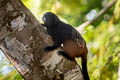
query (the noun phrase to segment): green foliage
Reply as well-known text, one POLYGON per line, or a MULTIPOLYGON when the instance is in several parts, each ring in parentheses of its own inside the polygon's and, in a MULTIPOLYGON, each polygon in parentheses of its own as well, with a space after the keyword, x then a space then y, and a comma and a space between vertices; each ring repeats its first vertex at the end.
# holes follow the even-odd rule
POLYGON ((84 35, 84 36, 87 41, 89 49, 88 62, 89 73, 91 78, 91 80, 117 80, 118 70, 118 55, 116 54, 120 53, 120 23, 119 18, 120 20, 120 11, 117 9, 120 9, 120 6, 117 5, 120 5, 120 1, 118 1, 115 6, 113 13, 113 15, 109 21, 103 20, 102 20, 100 24, 95 27, 92 26, 94 25, 90 25, 86 28, 87 32, 84 35))
MULTIPOLYGON (((91 77, 91 80, 116 80, 117 78, 118 62, 118 57, 117 55, 120 51, 120 31, 119 33, 120 26, 117 25, 119 24, 114 25, 114 27, 112 27, 108 28, 108 22, 104 21, 103 21, 95 28, 91 28, 93 29, 92 32, 90 31, 87 32, 84 36, 88 38, 89 39, 91 40, 88 43, 88 47, 90 48, 89 51, 90 51, 88 57, 89 55, 88 59, 88 63, 89 73, 91 77)), ((90 27, 92 26, 87 26, 90 27)))
POLYGON ((1 50, 0 48, 0 80, 23 80, 23 79, 17 71, 16 70, 15 71, 13 67, 8 60, 9 59, 6 59, 1 50))
POLYGON ((3 76, 3 75, 0 76, 0 80, 23 80, 21 76, 14 70, 10 72, 10 73, 3 76))
POLYGON ((35 13, 36 16, 40 18, 38 19, 41 19, 41 14, 42 14, 47 11, 50 11, 55 13, 68 22, 75 26, 77 26, 84 22, 86 19, 85 13, 86 14, 92 9, 100 10, 101 9, 101 5, 98 3, 101 3, 102 0, 97 0, 97 3, 96 0, 35 0, 37 1, 31 0, 23 0, 25 5, 29 8, 30 8, 33 13, 35 13), (34 11, 37 9, 39 11, 34 11), (32 4, 30 5, 27 4, 32 4))

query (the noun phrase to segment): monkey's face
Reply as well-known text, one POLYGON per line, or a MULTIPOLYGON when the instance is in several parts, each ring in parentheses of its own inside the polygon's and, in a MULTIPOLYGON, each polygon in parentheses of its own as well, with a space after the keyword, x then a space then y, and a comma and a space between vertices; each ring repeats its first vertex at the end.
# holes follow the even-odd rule
POLYGON ((50 12, 46 12, 43 16, 42 19, 45 25, 50 26, 54 25, 59 21, 58 17, 54 14, 50 12))

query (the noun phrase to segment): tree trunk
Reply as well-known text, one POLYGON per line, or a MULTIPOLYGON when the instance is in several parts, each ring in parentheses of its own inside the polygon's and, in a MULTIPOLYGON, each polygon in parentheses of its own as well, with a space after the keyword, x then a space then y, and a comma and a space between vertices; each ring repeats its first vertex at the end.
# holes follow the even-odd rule
POLYGON ((25 80, 81 80, 83 79, 80 68, 76 63, 77 62, 73 62, 66 59, 57 53, 58 50, 62 50, 59 48, 60 49, 47 53, 48 52, 44 52, 44 48, 49 45, 52 45, 52 41, 49 35, 48 35, 46 31, 43 27, 36 19, 28 9, 22 4, 20 0, 0 0, 0 47, 4 53, 10 61, 16 68, 21 75, 22 75, 25 80))

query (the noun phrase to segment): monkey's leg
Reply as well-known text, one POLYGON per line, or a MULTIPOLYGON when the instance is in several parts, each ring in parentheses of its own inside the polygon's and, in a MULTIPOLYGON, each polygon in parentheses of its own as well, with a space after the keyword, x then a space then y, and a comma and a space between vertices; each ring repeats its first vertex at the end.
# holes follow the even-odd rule
POLYGON ((47 46, 45 49, 45 51, 51 51, 56 49, 61 46, 59 45, 55 45, 53 46, 47 46))
POLYGON ((58 51, 59 55, 61 55, 67 59, 73 61, 76 59, 71 58, 69 55, 68 56, 66 52, 62 51, 58 51))

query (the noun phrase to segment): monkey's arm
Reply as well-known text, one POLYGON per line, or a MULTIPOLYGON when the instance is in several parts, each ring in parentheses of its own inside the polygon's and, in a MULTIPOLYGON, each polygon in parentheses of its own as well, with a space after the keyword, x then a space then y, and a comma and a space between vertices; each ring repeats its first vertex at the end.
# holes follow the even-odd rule
MULTIPOLYGON (((45 49, 45 51, 51 51, 58 48, 59 47, 61 46, 57 44, 56 46, 56 44, 52 46, 47 46, 45 49)), ((46 27, 44 23, 43 25, 42 23, 40 24, 44 27, 46 27)))

